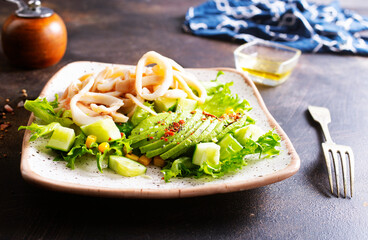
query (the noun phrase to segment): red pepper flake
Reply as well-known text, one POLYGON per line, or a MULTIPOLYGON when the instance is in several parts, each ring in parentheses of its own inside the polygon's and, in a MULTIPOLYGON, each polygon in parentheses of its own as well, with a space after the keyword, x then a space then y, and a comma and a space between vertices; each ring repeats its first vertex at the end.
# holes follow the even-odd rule
POLYGON ((189 113, 194 114, 197 112, 194 110, 189 113))
POLYGON ((123 132, 120 133, 122 138, 123 137, 124 137, 125 134, 123 132))
POLYGON ((162 140, 165 138, 163 137, 159 138, 162 140))
POLYGON ((151 136, 151 137, 148 138, 153 139, 155 138, 151 136))
POLYGON ((111 141, 111 137, 109 137, 108 141, 111 141))
POLYGON ((164 141, 168 141, 168 139, 166 138, 164 138, 164 141))
POLYGON ((167 132, 169 136, 173 136, 175 133, 171 131, 167 132))
POLYGON ((208 117, 212 117, 216 118, 216 116, 207 112, 204 111, 201 113, 208 117))
POLYGON ((166 125, 163 123, 161 123, 161 125, 166 125))
POLYGON ((183 125, 185 122, 184 120, 179 120, 179 124, 183 125))
POLYGON ((189 135, 193 135, 195 133, 193 132, 189 135))
POLYGON ((204 116, 201 120, 203 121, 207 120, 204 116))
POLYGON ((159 124, 162 122, 160 121, 156 122, 159 124))
POLYGON ((177 145, 181 143, 177 142, 177 145))
POLYGON ((167 112, 171 114, 173 112, 171 111, 167 112))

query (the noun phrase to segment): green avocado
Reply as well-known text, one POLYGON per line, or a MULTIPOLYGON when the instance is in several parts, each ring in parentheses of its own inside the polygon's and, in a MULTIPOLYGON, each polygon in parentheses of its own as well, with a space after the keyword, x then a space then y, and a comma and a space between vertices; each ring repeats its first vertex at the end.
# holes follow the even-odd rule
MULTIPOLYGON (((215 119, 210 119, 210 123, 204 131, 197 137, 195 136, 190 139, 191 143, 189 144, 187 148, 178 149, 178 151, 170 158, 175 158, 182 154, 186 152, 192 147, 196 145, 198 143, 202 141, 210 134, 217 125, 218 121, 215 119)), ((195 135, 194 133, 193 135, 195 135)), ((185 141, 187 141, 186 139, 185 141)))
MULTIPOLYGON (((212 119, 208 118, 207 120, 203 121, 203 122, 199 127, 198 129, 194 131, 191 135, 179 144, 168 151, 159 156, 165 160, 169 158, 174 158, 178 156, 189 149, 192 146, 196 144, 197 140, 201 135, 207 128, 211 123, 212 119)), ((213 123, 216 124, 218 123, 213 123)))
POLYGON ((178 145, 178 143, 182 142, 189 137, 192 132, 193 134, 193 131, 197 130, 202 123, 201 121, 196 121, 194 125, 185 132, 187 133, 179 135, 174 139, 171 142, 167 143, 156 149, 151 150, 147 152, 146 151, 146 156, 149 157, 153 157, 164 153, 168 151, 178 145))
POLYGON ((204 140, 203 138, 203 142, 213 142, 213 140, 214 140, 218 141, 215 139, 218 134, 223 130, 225 123, 225 121, 219 120, 216 126, 208 135, 204 140))
POLYGON ((159 131, 164 129, 175 120, 178 115, 179 114, 171 113, 168 117, 164 119, 161 123, 154 126, 151 126, 147 128, 142 128, 144 129, 137 134, 133 136, 131 134, 128 139, 132 142, 130 143, 135 143, 147 138, 148 138, 152 135, 153 135, 159 131))
POLYGON ((183 127, 180 131, 181 132, 174 133, 176 134, 172 136, 167 138, 169 140, 167 141, 163 140, 159 140, 149 144, 140 147, 141 153, 145 153, 149 151, 156 150, 164 145, 167 145, 172 142, 175 141, 175 143, 185 135, 189 130, 193 128, 193 127, 200 119, 203 115, 200 111, 197 111, 194 115, 190 115, 187 119, 184 126, 183 127))
POLYGON ((157 125, 157 122, 162 121, 168 117, 169 117, 170 113, 166 112, 167 113, 160 113, 154 116, 151 116, 140 122, 132 131, 130 136, 134 136, 145 130, 147 130, 150 126, 154 126, 157 125))
POLYGON ((236 121, 231 123, 224 128, 216 137, 217 140, 221 140, 226 134, 238 128, 240 128, 244 126, 246 124, 247 120, 247 116, 245 114, 244 116, 236 121))

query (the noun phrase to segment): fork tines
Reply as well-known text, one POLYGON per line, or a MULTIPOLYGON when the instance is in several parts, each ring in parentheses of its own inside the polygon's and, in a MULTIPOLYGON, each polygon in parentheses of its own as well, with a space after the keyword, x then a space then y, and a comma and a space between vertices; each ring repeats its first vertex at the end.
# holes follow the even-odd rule
POLYGON ((341 171, 343 178, 344 196, 346 199, 347 195, 347 162, 349 162, 350 193, 350 197, 354 196, 353 195, 354 171, 354 157, 353 152, 351 148, 347 146, 337 145, 333 143, 328 143, 324 142, 326 143, 322 143, 322 146, 326 162, 326 163, 331 191, 332 195, 334 193, 333 189, 332 170, 331 164, 334 170, 333 170, 335 177, 335 183, 337 191, 337 197, 341 196, 340 195, 340 182, 339 184, 340 173, 341 171), (342 170, 340 171, 339 163, 341 162, 342 170), (330 163, 332 158, 332 164, 330 163))

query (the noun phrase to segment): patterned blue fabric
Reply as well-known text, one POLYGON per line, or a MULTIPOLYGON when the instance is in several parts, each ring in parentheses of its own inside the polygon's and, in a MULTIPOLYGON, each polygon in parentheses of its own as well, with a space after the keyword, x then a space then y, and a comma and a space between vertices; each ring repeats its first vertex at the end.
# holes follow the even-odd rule
POLYGON ((240 40, 246 42, 259 38, 280 43, 292 47, 297 48, 305 52, 332 52, 364 55, 368 55, 368 38, 360 35, 359 32, 368 29, 368 18, 359 15, 351 11, 340 8, 338 1, 333 2, 328 5, 319 5, 302 0, 210 0, 196 7, 191 7, 186 14, 186 20, 184 24, 184 30, 199 36, 214 37, 229 40, 240 40))

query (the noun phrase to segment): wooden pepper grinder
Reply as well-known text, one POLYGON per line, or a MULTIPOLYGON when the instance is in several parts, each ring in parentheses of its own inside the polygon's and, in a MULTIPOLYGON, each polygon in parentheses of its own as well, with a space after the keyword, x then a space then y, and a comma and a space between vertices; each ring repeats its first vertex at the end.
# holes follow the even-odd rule
POLYGON ((17 4, 18 10, 7 19, 4 24, 2 30, 2 43, 3 51, 11 63, 17 66, 28 68, 44 68, 55 64, 61 60, 65 52, 67 44, 67 33, 65 25, 62 19, 52 10, 41 6, 41 0, 28 1, 28 5, 21 0, 4 0, 17 4))

